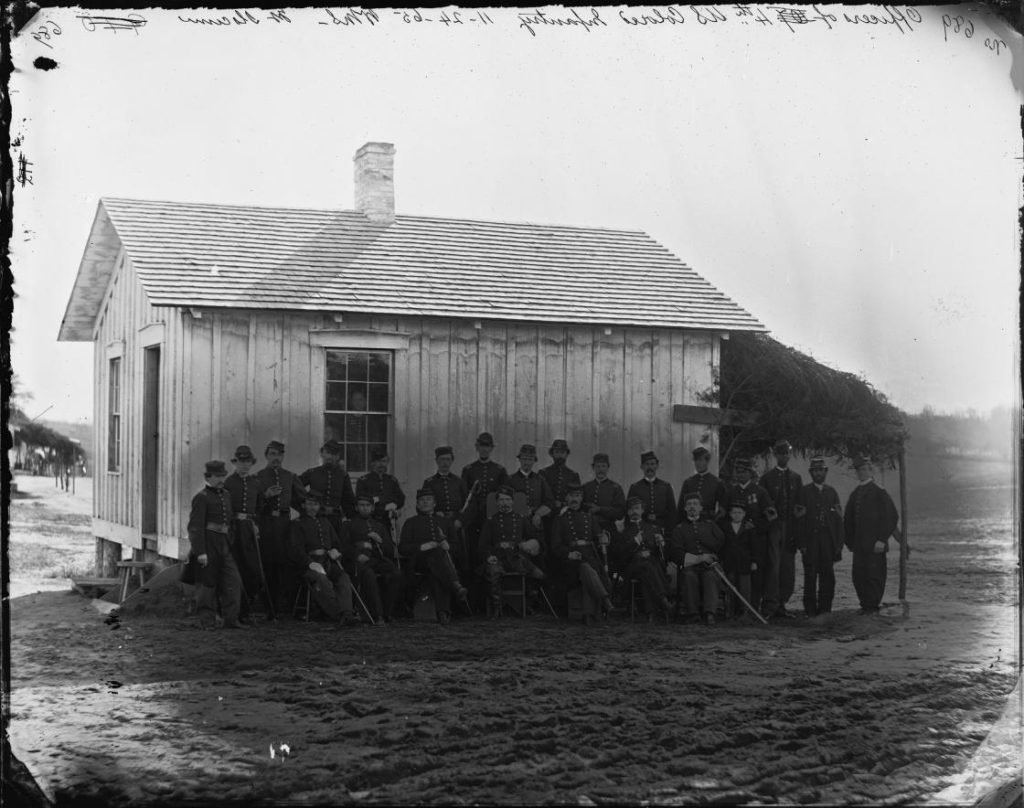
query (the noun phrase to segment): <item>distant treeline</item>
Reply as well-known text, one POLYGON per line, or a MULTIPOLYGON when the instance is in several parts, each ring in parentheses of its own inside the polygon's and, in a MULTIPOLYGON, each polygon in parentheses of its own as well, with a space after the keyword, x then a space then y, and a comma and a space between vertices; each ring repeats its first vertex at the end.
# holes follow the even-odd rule
POLYGON ((1013 446, 1019 435, 1016 426, 1019 421, 1019 410, 1006 406, 996 407, 985 415, 972 409, 954 413, 939 413, 927 405, 919 414, 905 414, 904 421, 910 435, 910 448, 914 453, 944 456, 982 457, 1008 459, 1012 457, 1013 446))

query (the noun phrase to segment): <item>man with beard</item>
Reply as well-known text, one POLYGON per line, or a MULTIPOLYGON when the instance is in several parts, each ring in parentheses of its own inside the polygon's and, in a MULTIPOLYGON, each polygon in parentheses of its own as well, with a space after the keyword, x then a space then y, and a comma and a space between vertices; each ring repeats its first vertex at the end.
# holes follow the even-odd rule
POLYGON ((350 518, 355 512, 355 499, 350 478, 341 462, 342 447, 336 440, 329 440, 320 449, 321 464, 306 470, 300 476, 300 480, 306 488, 320 492, 322 500, 321 516, 327 519, 336 533, 340 535, 343 518, 350 518))
POLYGON ((660 613, 667 619, 671 607, 667 597, 669 583, 665 571, 666 560, 664 547, 665 537, 652 525, 643 521, 644 503, 638 498, 634 497, 627 502, 627 517, 622 531, 618 533, 610 548, 612 560, 626 582, 637 580, 641 586, 646 614, 653 616, 660 613))
POLYGON ((436 514, 449 520, 452 524, 456 541, 453 558, 461 575, 468 576, 477 553, 469 544, 465 529, 463 509, 467 506, 468 488, 464 480, 450 471, 454 461, 454 451, 452 446, 440 446, 435 449, 435 461, 438 472, 424 480, 421 488, 430 490, 434 497, 436 514))
POLYGON ((223 486, 228 473, 224 461, 210 461, 205 464, 204 477, 206 481, 204 488, 193 497, 188 525, 188 534, 192 553, 196 555, 199 571, 196 577, 197 618, 199 627, 206 630, 215 628, 217 602, 219 598, 225 629, 246 628, 238 620, 241 597, 241 578, 231 550, 233 525, 230 499, 223 486))
POLYGON ((663 535, 669 535, 677 522, 677 504, 671 484, 657 477, 659 462, 657 457, 653 451, 648 451, 641 454, 643 478, 631 485, 627 494, 628 498, 638 497, 644 502, 644 520, 661 529, 663 535))
MULTIPOLYGON (((462 479, 466 486, 467 495, 472 494, 470 505, 465 514, 464 524, 467 534, 467 540, 470 546, 475 547, 480 532, 487 517, 487 498, 505 484, 508 475, 506 469, 490 458, 494 447, 493 436, 487 432, 482 432, 475 441, 475 449, 478 455, 477 459, 463 468, 461 474, 462 479)), ((472 559, 474 569, 479 560, 472 559)))
POLYGON ((468 612, 467 589, 461 584, 457 571, 450 554, 454 540, 451 521, 434 514, 434 495, 428 488, 418 489, 416 496, 417 514, 407 519, 402 526, 399 550, 402 555, 412 558, 413 569, 426 575, 434 601, 438 622, 445 626, 450 622, 452 609, 451 602, 453 596, 468 612))
POLYGON ((796 551, 795 520, 802 511, 801 496, 803 485, 801 476, 787 467, 792 449, 788 441, 780 440, 774 445, 772 451, 777 464, 761 478, 760 484, 767 492, 775 507, 778 516, 769 530, 769 582, 767 586, 777 602, 773 616, 777 618, 793 618, 792 614, 786 610, 786 605, 794 590, 795 584, 795 555, 796 551))
POLYGON ((684 497, 690 493, 696 493, 700 496, 702 504, 702 518, 715 521, 725 510, 727 499, 727 490, 725 484, 716 476, 708 471, 711 458, 710 450, 699 445, 692 453, 696 473, 683 481, 677 509, 679 521, 685 520, 684 497))
POLYGON ((344 531, 341 541, 344 560, 357 583, 375 625, 379 626, 391 621, 395 606, 400 595, 402 583, 401 572, 397 563, 397 547, 390 534, 381 523, 373 518, 374 503, 371 496, 364 494, 356 497, 356 515, 343 525, 344 531))
POLYGON ((373 518, 383 525, 390 536, 391 532, 391 520, 404 505, 406 498, 396 477, 387 473, 388 455, 386 449, 376 448, 370 451, 370 471, 359 479, 356 484, 356 496, 366 496, 370 498, 373 506, 373 518))
POLYGON ((702 609, 707 626, 714 626, 719 594, 719 577, 711 566, 718 562, 718 556, 725 542, 723 535, 716 524, 701 518, 702 502, 699 493, 689 493, 684 500, 686 521, 677 525, 673 532, 668 551, 669 558, 683 571, 685 586, 686 610, 685 618, 691 622, 699 620, 702 609))
POLYGON ((753 481, 754 475, 750 458, 737 458, 733 464, 734 476, 737 482, 729 492, 729 502, 742 501, 746 508, 746 520, 754 524, 754 532, 752 544, 752 559, 756 566, 751 575, 751 604, 767 618, 777 610, 777 584, 773 592, 771 585, 771 581, 766 573, 769 563, 768 533, 770 524, 775 518, 775 511, 773 502, 765 489, 753 481))
POLYGON ((283 468, 285 444, 272 439, 265 449, 266 466, 256 473, 256 478, 263 487, 265 509, 262 515, 260 534, 263 562, 269 590, 278 611, 286 610, 295 593, 291 591, 293 579, 290 568, 289 548, 291 528, 291 509, 300 510, 305 493, 297 475, 283 468))
POLYGON ((528 537, 525 518, 513 511, 514 490, 505 484, 497 493, 498 511, 485 523, 480 539, 479 556, 484 559, 483 570, 488 587, 492 616, 500 616, 502 608, 501 583, 502 576, 508 574, 521 574, 539 581, 545 577, 543 571, 533 562, 541 550, 537 539, 528 537))
POLYGON ((607 453, 597 453, 593 456, 592 467, 595 478, 583 485, 584 504, 583 509, 597 518, 601 529, 613 535, 616 523, 626 517, 626 498, 621 486, 609 478, 610 461, 607 453))
POLYGON ((317 491, 311 491, 306 494, 301 517, 292 523, 292 548, 294 563, 309 588, 311 597, 325 614, 332 620, 338 621, 343 625, 358 625, 360 621, 353 611, 353 591, 351 581, 341 564, 342 544, 328 519, 319 515, 323 495, 317 491))
MULTIPOLYGON (((889 494, 874 482, 872 465, 869 458, 862 456, 853 461, 859 483, 849 497, 844 514, 845 544, 853 553, 852 579, 861 606, 859 614, 875 614, 879 612, 886 582, 888 542, 889 537, 894 535, 898 522, 898 513, 889 494)), ((904 540, 897 535, 898 540, 904 540)))
MULTIPOLYGON (((256 459, 248 445, 237 446, 232 462, 236 470, 225 479, 224 487, 230 499, 234 529, 233 551, 242 581, 242 597, 240 609, 240 621, 252 623, 253 602, 262 589, 258 522, 264 509, 263 487, 255 475, 250 473, 256 459)), ((263 593, 269 599, 270 593, 263 593)))
POLYGON ((828 470, 823 457, 816 456, 810 460, 810 473, 812 482, 803 487, 801 498, 802 504, 801 511, 796 521, 797 546, 801 554, 804 577, 803 603, 806 614, 810 617, 831 612, 835 588, 835 577, 833 564, 841 558, 844 530, 839 496, 835 489, 825 483, 828 470))
POLYGON ((580 475, 566 465, 568 456, 570 452, 567 442, 563 439, 555 439, 548 452, 552 459, 552 464, 540 470, 539 475, 545 479, 552 493, 552 510, 556 514, 565 506, 567 489, 570 484, 577 485, 581 484, 580 475))
POLYGON ((569 584, 581 584, 587 597, 601 606, 603 612, 606 616, 613 608, 610 598, 611 586, 604 571, 604 555, 610 542, 609 535, 601 531, 596 517, 581 509, 583 495, 581 485, 571 485, 567 492, 567 508, 554 519, 551 552, 552 556, 564 564, 569 584))

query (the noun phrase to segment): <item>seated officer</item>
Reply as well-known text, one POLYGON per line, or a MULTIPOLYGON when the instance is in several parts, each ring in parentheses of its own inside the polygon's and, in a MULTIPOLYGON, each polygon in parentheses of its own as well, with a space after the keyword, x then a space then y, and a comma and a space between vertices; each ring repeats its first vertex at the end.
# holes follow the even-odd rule
POLYGON ((296 565, 309 587, 312 598, 330 619, 339 620, 345 625, 358 625, 360 621, 353 611, 353 595, 351 581, 341 564, 341 542, 328 520, 319 515, 322 497, 319 492, 309 491, 303 503, 303 515, 292 523, 292 547, 296 565))
POLYGON ((632 497, 627 504, 627 517, 622 531, 618 533, 610 548, 613 561, 625 581, 639 580, 643 594, 645 609, 648 615, 662 614, 667 617, 671 606, 667 598, 668 580, 665 570, 664 538, 651 523, 643 521, 644 503, 639 497, 632 497))
MULTIPOLYGON (((369 496, 373 506, 372 517, 385 527, 390 537, 392 520, 397 519, 397 512, 404 506, 406 498, 397 478, 387 472, 389 458, 385 448, 373 448, 370 453, 370 471, 358 479, 355 488, 356 497, 369 496)), ((351 518, 355 513, 346 514, 351 518)))
POLYGON ((451 595, 468 611, 467 590, 461 583, 450 553, 454 544, 453 527, 450 521, 434 514, 434 497, 430 489, 419 489, 416 495, 417 514, 407 519, 402 527, 399 550, 402 555, 412 558, 413 569, 426 575, 434 598, 438 621, 442 624, 449 624, 451 617, 451 595))
POLYGON ((401 590, 401 574, 397 562, 397 546, 383 524, 372 518, 374 507, 373 497, 369 493, 356 496, 356 513, 353 519, 343 524, 342 548, 345 561, 356 580, 375 625, 382 625, 390 621, 401 590), (383 585, 383 600, 380 594, 383 585))
POLYGON ((555 518, 552 532, 551 555, 564 563, 570 585, 580 583, 589 597, 600 604, 606 616, 613 608, 610 598, 611 586, 608 580, 602 556, 610 542, 609 534, 601 531, 596 517, 580 509, 583 498, 582 485, 570 485, 566 495, 566 510, 555 518))
POLYGON ((512 488, 506 485, 499 488, 497 495, 498 510, 485 524, 481 533, 479 555, 484 560, 483 571, 487 583, 494 616, 500 616, 502 606, 501 581, 503 575, 513 573, 522 574, 537 580, 544 579, 544 573, 531 559, 537 557, 540 551, 539 540, 528 537, 525 517, 512 511, 514 492, 512 488))
MULTIPOLYGON (((718 525, 725 538, 725 543, 721 555, 723 569, 745 600, 751 602, 751 574, 757 571, 757 563, 754 559, 754 548, 756 532, 754 524, 747 519, 747 504, 742 498, 729 502, 727 513, 718 520, 718 525)), ((746 619, 745 607, 736 603, 735 616, 746 619)))
POLYGON ((724 536, 716 524, 701 519, 702 501, 698 493, 687 494, 684 502, 686 521, 676 526, 669 545, 669 557, 683 572, 685 586, 686 608, 685 618, 690 622, 700 620, 701 593, 703 593, 703 615, 708 626, 714 625, 719 593, 718 585, 719 579, 711 565, 718 563, 718 555, 724 544, 724 536))

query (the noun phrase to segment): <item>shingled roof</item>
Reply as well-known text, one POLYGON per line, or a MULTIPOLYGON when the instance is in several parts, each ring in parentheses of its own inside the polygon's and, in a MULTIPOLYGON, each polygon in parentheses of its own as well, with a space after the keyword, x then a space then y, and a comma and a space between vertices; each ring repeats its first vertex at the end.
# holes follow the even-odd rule
POLYGON ((358 211, 268 208, 102 198, 58 339, 89 340, 120 245, 124 247, 152 305, 287 310, 306 310, 721 330, 765 331, 761 323, 642 231, 408 216, 397 216, 391 224, 375 223, 358 211))

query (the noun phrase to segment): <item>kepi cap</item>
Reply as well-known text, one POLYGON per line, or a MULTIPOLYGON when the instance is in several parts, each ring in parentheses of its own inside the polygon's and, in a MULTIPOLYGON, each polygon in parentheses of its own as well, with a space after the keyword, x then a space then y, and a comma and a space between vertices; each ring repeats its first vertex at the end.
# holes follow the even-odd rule
POLYGON ((554 450, 559 449, 565 450, 567 453, 570 451, 569 446, 566 440, 562 439, 555 439, 552 443, 551 447, 549 448, 549 452, 553 452, 554 450))
POLYGON ((205 474, 209 476, 218 475, 227 475, 227 471, 225 462, 220 460, 213 460, 205 462, 205 474))
POLYGON ((265 450, 265 454, 272 450, 283 453, 285 450, 285 445, 277 440, 271 440, 267 445, 265 450))
POLYGON ((514 489, 510 486, 506 485, 501 485, 497 490, 497 494, 501 495, 505 495, 510 497, 514 497, 515 493, 514 489))
POLYGON ((388 453, 386 448, 376 447, 370 450, 370 461, 373 462, 388 458, 388 453))
POLYGON ((488 432, 483 432, 479 434, 476 440, 476 445, 490 446, 494 447, 494 440, 492 435, 488 432))
POLYGON ((426 497, 434 497, 434 494, 432 490, 428 488, 421 488, 416 491, 416 496, 417 500, 426 497))
POLYGON ((872 462, 869 456, 863 455, 859 455, 854 458, 853 462, 853 466, 855 469, 865 465, 869 465, 872 462))
POLYGON ((642 498, 635 496, 628 498, 626 505, 627 509, 631 507, 636 504, 643 506, 644 502, 642 498))
POLYGON ((597 453, 593 455, 592 464, 602 462, 610 465, 610 459, 608 453, 597 453))
POLYGON ((709 458, 711 457, 711 452, 705 446, 699 446, 694 448, 692 452, 692 457, 695 459, 705 456, 709 458))
POLYGON ((752 464, 750 459, 745 457, 741 457, 734 460, 733 467, 735 471, 739 471, 743 470, 748 471, 752 471, 752 464))
POLYGON ((325 442, 321 448, 321 451, 331 454, 340 455, 342 454, 342 445, 336 440, 331 439, 325 442))
POLYGON ((691 501, 695 500, 702 503, 702 500, 700 494, 696 492, 687 492, 683 498, 684 504, 691 501))
POLYGON ((787 440, 781 439, 774 444, 771 451, 775 454, 788 454, 792 452, 792 446, 787 440))
POLYGON ((356 500, 357 504, 360 502, 365 502, 373 505, 373 497, 365 494, 361 494, 356 496, 356 500))
POLYGON ((654 451, 646 451, 641 454, 640 462, 643 464, 649 460, 653 460, 657 461, 658 459, 654 451))
POLYGON ((811 470, 818 469, 827 469, 824 457, 820 456, 815 456, 811 458, 809 467, 811 470))
POLYGON ((529 457, 531 456, 535 458, 537 457, 537 453, 535 445, 531 444, 522 444, 516 457, 521 457, 525 456, 529 457))
POLYGON ((446 455, 450 455, 454 458, 454 451, 452 446, 445 445, 447 446, 440 446, 435 448, 435 458, 437 458, 446 455))
POLYGON ((232 458, 232 461, 248 461, 255 460, 255 458, 250 447, 246 445, 239 445, 236 449, 232 458))

